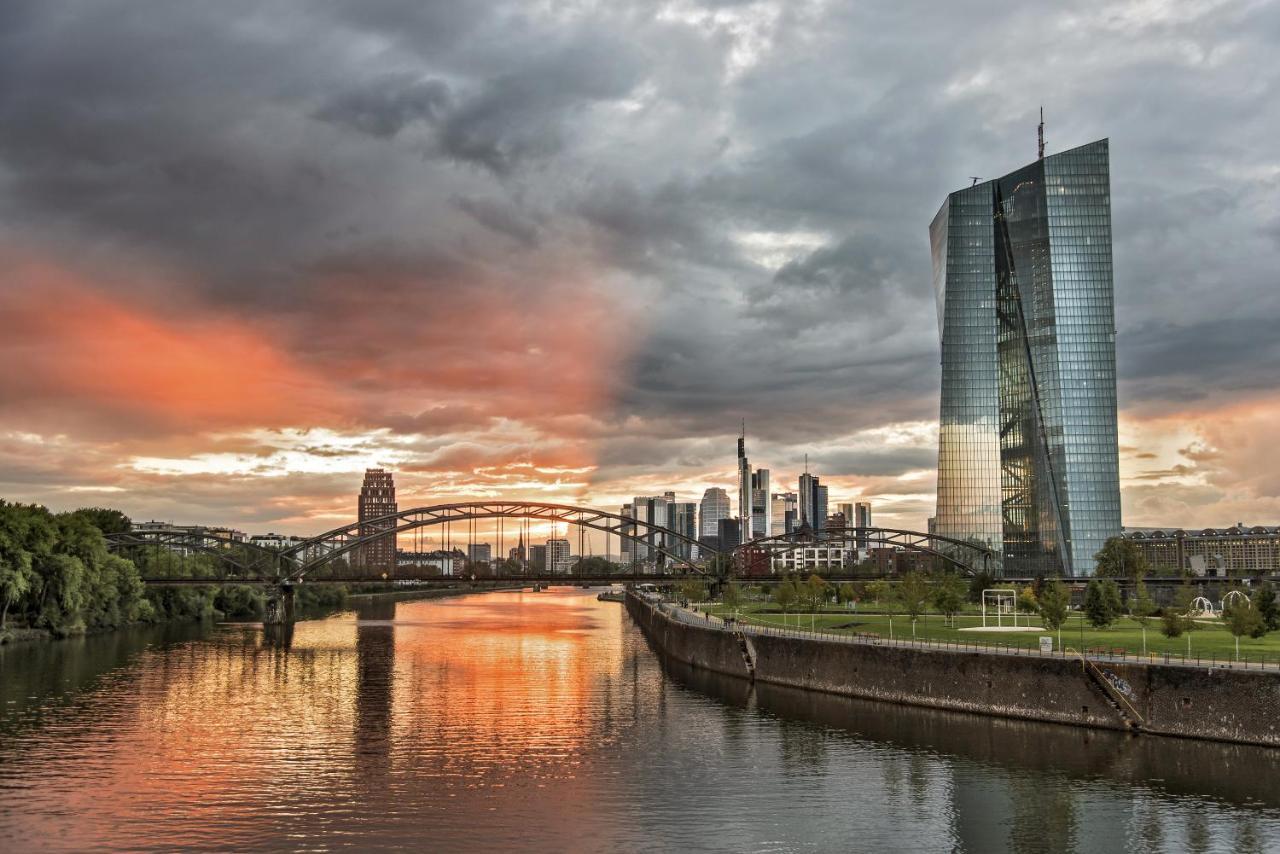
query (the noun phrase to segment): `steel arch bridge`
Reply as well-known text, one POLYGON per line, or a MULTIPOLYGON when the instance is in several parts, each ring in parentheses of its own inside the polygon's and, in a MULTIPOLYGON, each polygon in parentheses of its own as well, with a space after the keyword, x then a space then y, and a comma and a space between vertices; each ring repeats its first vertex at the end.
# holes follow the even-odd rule
POLYGON ((282 577, 283 561, 281 552, 251 543, 206 531, 175 529, 121 532, 104 535, 109 551, 143 565, 149 562, 153 565, 160 565, 170 556, 205 555, 213 557, 223 574, 206 579, 207 583, 235 582, 254 583, 271 583, 282 577))
MULTIPOLYGON (((695 549, 713 555, 719 552, 673 529, 596 509, 546 503, 497 501, 457 503, 419 507, 335 528, 285 549, 275 550, 197 530, 132 531, 106 537, 110 551, 139 561, 151 556, 153 565, 160 565, 164 556, 203 554, 216 558, 222 575, 197 578, 174 576, 144 578, 151 583, 256 583, 288 586, 301 582, 320 568, 336 562, 370 544, 424 528, 487 519, 511 519, 570 524, 616 536, 642 546, 669 560, 681 572, 672 574, 705 576, 707 572, 690 557, 695 549)), ((627 574, 629 581, 664 575, 656 572, 636 573, 627 574)), ((524 576, 509 576, 516 581, 524 576)))
POLYGON ((737 563, 741 564, 747 550, 754 548, 764 549, 771 554, 784 553, 807 547, 852 543, 891 547, 930 555, 964 574, 975 575, 980 572, 993 572, 1000 567, 995 551, 977 544, 945 536, 902 529, 859 527, 840 527, 817 530, 805 529, 753 540, 739 545, 733 551, 737 563))
POLYGON ((702 567, 676 549, 677 544, 687 546, 690 556, 695 550, 717 552, 695 539, 663 526, 595 509, 548 503, 495 501, 455 503, 414 508, 336 528, 284 550, 281 554, 293 567, 287 581, 300 581, 310 572, 374 542, 423 528, 484 519, 514 519, 568 524, 617 536, 652 550, 691 573, 706 574, 702 567))

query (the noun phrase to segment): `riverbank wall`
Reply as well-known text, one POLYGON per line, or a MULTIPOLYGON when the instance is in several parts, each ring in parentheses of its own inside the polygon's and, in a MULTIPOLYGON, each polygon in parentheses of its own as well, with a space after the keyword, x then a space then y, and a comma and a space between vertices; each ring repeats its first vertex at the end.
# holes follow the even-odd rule
POLYGON ((926 646, 897 645, 733 631, 714 624, 700 625, 666 615, 653 603, 630 593, 625 607, 656 649, 673 659, 700 668, 757 682, 893 703, 1087 727, 1280 747, 1280 673, 1217 668, 1102 661, 1086 664, 1080 657, 1009 655, 926 646))

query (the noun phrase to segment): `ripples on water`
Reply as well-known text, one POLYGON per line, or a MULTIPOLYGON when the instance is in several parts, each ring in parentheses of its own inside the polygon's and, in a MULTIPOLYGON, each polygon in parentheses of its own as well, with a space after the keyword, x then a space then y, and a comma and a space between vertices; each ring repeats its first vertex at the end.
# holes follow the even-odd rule
POLYGON ((903 708, 747 684, 659 661, 620 605, 567 589, 383 605, 296 626, 286 650, 256 626, 156 629, 77 641, 0 648, 0 850, 336 849, 399 846, 434 849, 632 851, 1280 851, 1280 751, 1121 735, 903 708))

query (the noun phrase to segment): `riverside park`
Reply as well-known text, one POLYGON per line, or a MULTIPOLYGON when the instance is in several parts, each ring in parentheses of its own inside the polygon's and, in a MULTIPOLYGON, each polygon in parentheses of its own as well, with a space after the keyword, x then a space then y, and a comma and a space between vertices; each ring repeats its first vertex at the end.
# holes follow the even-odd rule
POLYGON ((1147 605, 1145 611, 1132 597, 1091 618, 1084 605, 1068 605, 1057 628, 1047 628, 1030 590, 1001 589, 1011 595, 996 605, 989 599, 984 615, 981 602, 963 601, 939 613, 929 601, 936 597, 942 585, 925 585, 915 616, 890 584, 856 600, 852 589, 841 590, 815 577, 806 581, 794 580, 790 597, 768 588, 727 589, 716 599, 699 602, 700 587, 682 591, 693 606, 714 616, 767 627, 899 641, 913 640, 991 648, 1039 649, 1043 638, 1051 638, 1054 650, 1165 660, 1251 664, 1280 666, 1280 632, 1267 630, 1265 622, 1239 626, 1233 634, 1230 601, 1224 612, 1220 600, 1200 599, 1200 605, 1211 604, 1213 612, 1192 607, 1200 588, 1182 593, 1183 604, 1147 605))

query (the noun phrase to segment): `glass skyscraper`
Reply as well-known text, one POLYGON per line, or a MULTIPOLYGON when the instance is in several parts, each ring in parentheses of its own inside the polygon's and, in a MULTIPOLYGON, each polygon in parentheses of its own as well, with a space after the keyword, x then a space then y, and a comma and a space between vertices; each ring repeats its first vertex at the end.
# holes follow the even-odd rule
POLYGON ((1108 140, 1101 140, 1036 161, 1002 178, 956 191, 948 197, 929 227, 943 362, 936 533, 986 544, 1002 555, 1006 575, 1092 575, 1095 555, 1107 538, 1121 532, 1116 417, 1115 349, 1108 140))

